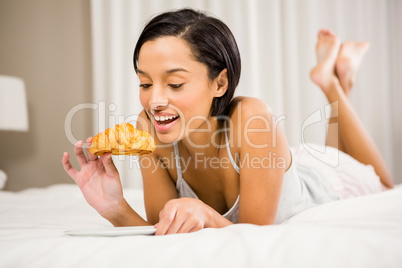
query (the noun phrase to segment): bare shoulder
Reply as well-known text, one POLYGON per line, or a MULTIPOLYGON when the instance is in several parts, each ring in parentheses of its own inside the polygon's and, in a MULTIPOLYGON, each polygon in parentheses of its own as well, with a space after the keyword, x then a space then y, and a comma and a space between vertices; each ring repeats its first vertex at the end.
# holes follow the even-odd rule
POLYGON ((236 117, 240 115, 243 117, 250 117, 254 115, 270 115, 272 114, 272 110, 270 108, 266 103, 259 99, 251 97, 238 96, 233 99, 231 103, 231 108, 230 117, 232 118, 236 117))
POLYGON ((267 124, 271 124, 271 121, 275 118, 273 112, 267 104, 261 100, 256 98, 239 96, 233 99, 231 103, 231 107, 229 117, 230 127, 238 130, 250 127, 250 124, 254 125, 259 122, 260 128, 267 127, 262 125, 262 122, 265 126, 267 124))
POLYGON ((281 154, 285 154, 288 159, 288 146, 286 138, 279 124, 281 119, 280 117, 276 117, 268 105, 264 102, 256 98, 246 97, 235 97, 231 104, 231 112, 229 117, 230 127, 230 132, 229 132, 231 144, 233 145, 233 151, 238 153, 259 150, 267 152, 268 151, 282 151, 281 154))

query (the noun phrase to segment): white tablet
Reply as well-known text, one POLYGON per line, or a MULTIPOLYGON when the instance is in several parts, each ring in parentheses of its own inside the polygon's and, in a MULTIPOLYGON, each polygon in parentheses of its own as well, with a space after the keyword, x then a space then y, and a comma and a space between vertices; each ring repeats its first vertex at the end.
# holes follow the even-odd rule
POLYGON ((96 229, 74 229, 65 231, 65 234, 72 236, 121 236, 144 235, 151 235, 155 234, 156 230, 153 226, 136 226, 134 227, 115 227, 96 229))

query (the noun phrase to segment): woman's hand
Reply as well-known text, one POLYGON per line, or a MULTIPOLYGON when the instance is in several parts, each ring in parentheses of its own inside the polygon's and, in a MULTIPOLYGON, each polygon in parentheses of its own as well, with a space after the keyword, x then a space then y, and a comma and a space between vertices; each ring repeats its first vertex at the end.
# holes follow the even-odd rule
MULTIPOLYGON (((88 160, 85 156, 82 147, 84 142, 78 141, 75 145, 74 152, 80 167, 80 171, 77 171, 71 164, 69 160, 69 154, 65 152, 62 159, 63 166, 65 170, 78 185, 88 203, 104 217, 109 218, 113 216, 113 211, 117 209, 120 205, 124 204, 123 192, 120 180, 119 174, 112 160, 110 153, 99 157, 91 154, 88 147, 87 150, 88 160)), ((90 144, 93 138, 88 138, 86 142, 90 144)))
POLYGON ((156 235, 172 234, 177 233, 185 233, 197 231, 204 228, 208 226, 208 222, 212 214, 212 209, 200 200, 192 198, 180 198, 178 199, 173 199, 167 202, 164 207, 160 212, 159 217, 159 222, 155 226, 157 230, 156 235))

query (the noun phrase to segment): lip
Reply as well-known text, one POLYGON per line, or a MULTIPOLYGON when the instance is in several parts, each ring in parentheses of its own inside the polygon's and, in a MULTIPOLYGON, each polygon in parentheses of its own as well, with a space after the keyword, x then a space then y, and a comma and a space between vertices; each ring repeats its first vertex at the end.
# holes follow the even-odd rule
MULTIPOLYGON (((154 125, 157 131, 160 132, 165 132, 172 128, 180 118, 179 116, 177 119, 170 123, 165 125, 160 125, 156 119, 154 117, 154 125)), ((162 113, 161 115, 163 115, 162 113)))

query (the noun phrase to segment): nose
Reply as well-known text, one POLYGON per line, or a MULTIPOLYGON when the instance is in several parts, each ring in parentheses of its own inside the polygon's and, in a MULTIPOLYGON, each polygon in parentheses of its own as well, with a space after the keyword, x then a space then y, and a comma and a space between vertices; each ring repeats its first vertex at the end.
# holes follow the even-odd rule
POLYGON ((162 87, 156 86, 154 84, 154 87, 151 92, 151 95, 149 100, 149 104, 152 110, 161 110, 165 108, 169 105, 169 99, 162 87))

